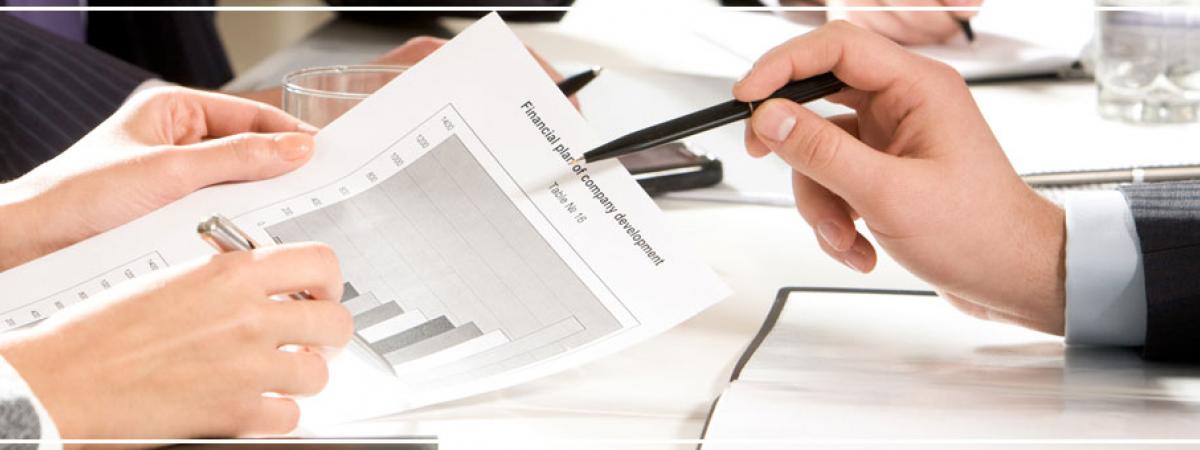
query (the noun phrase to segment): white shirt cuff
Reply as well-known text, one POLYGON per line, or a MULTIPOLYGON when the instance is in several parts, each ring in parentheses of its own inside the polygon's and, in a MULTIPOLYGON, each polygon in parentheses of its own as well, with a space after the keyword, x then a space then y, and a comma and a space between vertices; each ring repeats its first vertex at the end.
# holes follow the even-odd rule
POLYGON ((1117 191, 1086 191, 1069 194, 1066 201, 1066 342, 1073 345, 1141 346, 1144 342, 1146 323, 1146 306, 1144 276, 1140 247, 1131 211, 1123 195, 1117 191))

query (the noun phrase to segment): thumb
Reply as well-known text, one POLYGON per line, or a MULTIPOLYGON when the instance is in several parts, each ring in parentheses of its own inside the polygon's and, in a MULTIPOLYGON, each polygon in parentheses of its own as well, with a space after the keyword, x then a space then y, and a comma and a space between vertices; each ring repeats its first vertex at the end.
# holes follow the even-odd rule
POLYGON ((244 133, 173 148, 168 159, 176 170, 163 171, 177 177, 186 185, 180 187, 188 191, 224 182, 257 180, 271 178, 291 171, 301 166, 312 157, 314 145, 312 134, 299 132, 278 133, 244 133))
POLYGON ((864 144, 841 128, 794 102, 784 99, 770 99, 757 108, 750 120, 752 129, 765 146, 780 157, 796 171, 815 181, 849 202, 855 203, 867 200, 873 193, 872 187, 884 172, 888 163, 895 157, 880 152, 864 144))

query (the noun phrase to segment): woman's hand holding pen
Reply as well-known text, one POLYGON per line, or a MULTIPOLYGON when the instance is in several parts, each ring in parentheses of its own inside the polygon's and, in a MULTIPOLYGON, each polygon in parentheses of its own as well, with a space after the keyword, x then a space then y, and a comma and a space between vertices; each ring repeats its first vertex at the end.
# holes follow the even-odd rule
POLYGON ((0 216, 4 216, 6 227, 0 240, 0 270, 31 260, 137 218, 205 186, 228 182, 270 178, 296 169, 309 160, 313 152, 312 127, 271 106, 231 96, 174 87, 153 89, 137 94, 108 119, 65 152, 13 182, 0 185, 0 216))
POLYGON ((194 438, 286 433, 295 427, 300 414, 292 398, 262 395, 267 392, 292 396, 317 393, 329 377, 324 357, 315 351, 280 351, 281 346, 339 347, 345 345, 353 332, 351 314, 340 303, 342 280, 336 257, 326 245, 293 244, 217 255, 118 286, 97 295, 31 329, 11 332, 0 342, 0 353, 20 374, 49 413, 64 438, 194 438), (268 296, 301 291, 312 293, 314 301, 272 301, 268 296))
MULTIPOLYGON (((218 255, 117 286, 57 315, 33 329, 8 333, 0 342, 0 352, 27 381, 66 438, 168 438, 227 436, 290 431, 299 414, 294 400, 262 394, 307 395, 321 390, 327 378, 326 363, 318 352, 281 352, 280 346, 343 346, 352 335, 352 316, 339 302, 342 281, 336 258, 328 247, 317 244, 298 244, 218 255), (304 290, 325 301, 274 302, 268 296, 304 290)), ((160 88, 139 94, 66 152, 14 182, 0 186, 0 214, 6 226, 0 239, 0 271, 139 217, 203 187, 225 182, 271 178, 302 166, 313 154, 312 128, 276 108, 240 98, 180 88, 160 88)))
POLYGON ((850 87, 827 99, 854 109, 856 114, 825 119, 788 100, 774 99, 761 104, 747 124, 746 150, 758 158, 774 152, 791 166, 797 207, 828 255, 862 272, 873 270, 876 249, 855 229, 854 220, 861 218, 880 246, 910 271, 937 287, 946 299, 965 312, 976 317, 1011 322, 1050 333, 1063 334, 1064 292, 1064 216, 1062 210, 1036 194, 1014 172, 960 77, 951 67, 909 52, 880 36, 839 20, 769 51, 733 89, 739 101, 759 100, 789 81, 831 71, 850 87))
MULTIPOLYGON (((123 284, 93 297, 30 330, 9 333, 0 342, 0 353, 27 381, 65 438, 183 438, 285 433, 295 426, 300 412, 292 399, 262 394, 307 395, 320 391, 328 375, 324 358, 317 352, 281 352, 282 345, 343 347, 352 336, 352 317, 340 303, 341 281, 337 260, 327 246, 300 244, 224 254, 123 284), (270 295, 309 291, 319 301, 275 302, 267 299, 270 295)), ((112 116, 65 152, 19 179, 0 186, 0 214, 6 225, 0 232, 0 272, 145 215, 200 188, 220 183, 266 179, 287 173, 305 164, 312 157, 314 128, 269 105, 244 98, 174 87, 152 89, 134 96, 112 116)), ((413 64, 443 45, 444 40, 417 38, 374 62, 384 64, 413 64)), ((534 53, 546 73, 557 82, 562 76, 534 53)))

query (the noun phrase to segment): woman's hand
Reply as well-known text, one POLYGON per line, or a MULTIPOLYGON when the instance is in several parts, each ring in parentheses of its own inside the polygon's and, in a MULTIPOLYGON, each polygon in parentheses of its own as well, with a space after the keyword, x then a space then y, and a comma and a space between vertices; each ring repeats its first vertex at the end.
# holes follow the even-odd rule
POLYGON ((31 260, 142 216, 203 187, 221 183, 271 178, 298 168, 311 158, 313 148, 312 133, 316 130, 274 107, 236 97, 175 87, 150 89, 133 97, 112 116, 62 154, 15 181, 0 186, 0 213, 7 225, 0 233, 0 270, 31 260))
POLYGON ((31 330, 10 332, 0 343, 0 354, 21 374, 52 417, 64 438, 192 438, 286 433, 295 427, 300 413, 294 399, 277 395, 312 395, 322 389, 328 377, 325 359, 316 351, 281 351, 280 346, 340 347, 347 343, 353 331, 351 314, 340 303, 342 281, 336 257, 328 247, 317 244, 295 244, 218 255, 186 267, 172 269, 115 287, 51 318, 31 330), (272 301, 267 296, 302 291, 313 293, 315 301, 272 301))

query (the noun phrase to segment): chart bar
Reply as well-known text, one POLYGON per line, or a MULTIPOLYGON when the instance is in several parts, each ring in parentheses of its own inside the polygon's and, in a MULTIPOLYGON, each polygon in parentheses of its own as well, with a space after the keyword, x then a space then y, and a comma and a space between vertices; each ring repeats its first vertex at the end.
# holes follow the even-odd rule
POLYGON ((388 319, 375 325, 357 330, 363 338, 369 342, 375 342, 380 341, 415 327, 427 321, 427 317, 419 311, 413 310, 388 319))
POLYGON ((403 313, 402 308, 397 304, 393 302, 387 302, 368 310, 354 315, 354 330, 361 330, 374 325, 393 317, 398 316, 403 313))
POLYGON ((344 285, 343 295, 341 299, 343 303, 354 299, 359 296, 359 294, 354 286, 350 282, 345 282, 344 285))
POLYGON ((432 337, 449 331, 454 328, 451 322, 444 316, 438 316, 438 317, 415 327, 377 342, 372 343, 371 346, 377 353, 384 355, 432 337))
POLYGON ((480 329, 473 322, 469 322, 452 330, 400 349, 384 355, 388 362, 394 365, 399 364, 437 352, 454 346, 483 335, 480 329))
MULTIPOLYGON (((375 308, 381 306, 381 303, 372 292, 366 292, 350 300, 343 302, 343 305, 354 315, 358 315, 367 311, 373 310, 375 308)), ((358 327, 356 321, 356 329, 360 329, 363 327, 358 327)))

